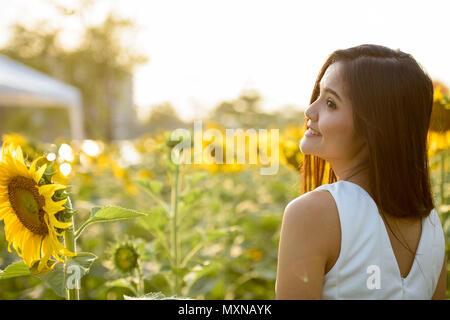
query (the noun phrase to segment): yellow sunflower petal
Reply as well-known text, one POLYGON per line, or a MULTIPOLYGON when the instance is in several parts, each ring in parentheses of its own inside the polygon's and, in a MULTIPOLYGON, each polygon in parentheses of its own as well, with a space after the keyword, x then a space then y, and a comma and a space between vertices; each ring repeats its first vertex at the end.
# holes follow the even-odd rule
POLYGON ((19 233, 17 238, 15 239, 15 243, 17 243, 18 248, 22 248, 22 251, 24 251, 24 248, 23 243, 26 242, 26 239, 31 232, 26 232, 25 228, 24 230, 23 228, 22 232, 19 233))
POLYGON ((36 183, 40 183, 39 182, 43 175, 47 167, 47 164, 45 164, 38 169, 40 170, 37 170, 34 174, 34 181, 36 181, 36 183))
POLYGON ((57 228, 64 229, 69 228, 72 224, 72 222, 61 222, 56 219, 55 216, 51 215, 49 215, 49 217, 51 225, 57 228))
POLYGON ((11 212, 11 208, 6 206, 4 207, 0 207, 0 220, 3 220, 4 216, 7 216, 5 215, 11 212))
POLYGON ((10 164, 5 161, 1 161, 3 162, 0 162, 0 172, 2 179, 9 179, 13 174, 11 171, 10 164))
POLYGON ((40 242, 41 236, 40 236, 33 234, 32 234, 29 239, 29 243, 28 244, 30 248, 31 256, 32 263, 40 259, 40 242))
POLYGON ((23 226, 21 222, 16 218, 14 214, 4 215, 4 219, 5 227, 4 225, 5 235, 7 240, 11 238, 16 234, 22 230, 23 226))
POLYGON ((10 203, 8 199, 5 200, 7 201, 2 201, 1 197, 0 199, 0 208, 11 208, 12 210, 10 203))
MULTIPOLYGON (((55 217, 53 216, 45 216, 45 221, 49 227, 49 236, 48 240, 49 240, 51 245, 53 248, 53 255, 57 260, 62 261, 64 260, 59 260, 57 255, 63 255, 72 256, 76 255, 76 254, 66 249, 60 242, 57 237, 58 233, 56 231, 52 226, 51 228, 52 224, 57 227, 59 228, 63 228, 61 227, 63 226, 59 227, 55 224, 62 222, 57 221, 55 217), (58 223, 54 224, 55 220, 58 223)), ((70 222, 66 224, 73 224, 70 222)))
POLYGON ((42 195, 50 195, 51 198, 55 192, 55 191, 67 188, 68 187, 60 184, 46 184, 48 185, 43 185, 38 187, 39 193, 42 195))
POLYGON ((38 266, 38 272, 40 272, 46 268, 47 266, 47 262, 50 258, 52 251, 50 240, 50 236, 48 235, 46 236, 45 236, 42 242, 42 246, 41 251, 43 257, 41 259, 38 266))
POLYGON ((1 160, 3 161, 3 159, 7 156, 8 150, 8 145, 5 143, 3 143, 2 148, 2 156, 1 160))
POLYGON ((23 248, 23 252, 22 257, 27 265, 30 267, 32 266, 33 258, 33 247, 31 246, 30 239, 33 235, 33 233, 29 232, 28 232, 24 234, 21 245, 21 248, 23 248))
POLYGON ((22 163, 24 163, 24 159, 22 150, 20 146, 18 146, 16 150, 15 156, 18 161, 22 163))
POLYGON ((48 243, 48 244, 51 249, 51 254, 57 261, 64 262, 64 260, 60 257, 59 252, 60 251, 58 247, 63 245, 53 236, 49 236, 48 243))
POLYGON ((63 246, 59 241, 55 240, 54 245, 58 254, 58 255, 72 257, 77 255, 76 253, 72 252, 63 246))
POLYGON ((10 156, 7 156, 4 160, 5 163, 8 167, 8 171, 10 176, 16 176, 21 175, 20 171, 17 168, 15 164, 15 159, 10 156))
POLYGON ((3 203, 9 203, 9 197, 8 195, 0 194, 0 202, 3 203))
POLYGON ((71 257, 77 256, 77 254, 73 252, 72 252, 66 248, 62 246, 59 252, 60 255, 71 257))
POLYGON ((17 234, 17 236, 14 240, 15 244, 17 244, 17 248, 20 248, 23 255, 24 247, 24 243, 26 243, 26 240, 29 234, 33 234, 30 232, 25 228, 20 228, 20 230, 17 234))
POLYGON ((10 178, 10 177, 3 173, 0 173, 0 184, 4 185, 8 185, 11 179, 10 178))
POLYGON ((11 241, 8 241, 8 247, 7 248, 9 253, 12 253, 11 247, 12 243, 11 241))
POLYGON ((36 180, 37 177, 36 172, 37 172, 36 168, 37 164, 40 160, 44 158, 43 156, 40 156, 33 161, 30 166, 30 173, 33 177, 33 178, 38 185, 40 179, 39 177, 39 180, 36 180))
POLYGON ((62 200, 57 202, 54 202, 50 197, 50 201, 46 196, 46 199, 45 204, 43 208, 49 215, 52 215, 62 210, 64 210, 64 206, 62 206, 66 203, 67 199, 62 200))
POLYGON ((13 246, 16 251, 20 257, 22 257, 21 246, 22 240, 24 236, 26 233, 24 229, 20 229, 20 231, 16 232, 12 240, 13 240, 13 246))
POLYGON ((65 230, 64 230, 59 233, 55 230, 54 229, 54 234, 59 237, 60 237, 64 236, 65 230))

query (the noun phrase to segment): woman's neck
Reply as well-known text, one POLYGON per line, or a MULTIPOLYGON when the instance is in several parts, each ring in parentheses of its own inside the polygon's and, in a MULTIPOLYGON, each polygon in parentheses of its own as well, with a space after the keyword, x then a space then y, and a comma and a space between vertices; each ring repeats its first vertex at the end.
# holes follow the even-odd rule
POLYGON ((341 167, 334 165, 333 167, 333 163, 330 163, 331 167, 333 170, 337 178, 337 181, 345 180, 354 183, 358 185, 364 189, 371 195, 370 189, 369 178, 367 163, 348 166, 341 166, 341 167))

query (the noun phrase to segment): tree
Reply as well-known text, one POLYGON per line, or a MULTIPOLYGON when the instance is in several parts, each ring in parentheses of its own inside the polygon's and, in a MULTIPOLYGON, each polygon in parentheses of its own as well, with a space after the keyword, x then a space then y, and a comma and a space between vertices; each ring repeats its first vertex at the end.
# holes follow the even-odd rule
MULTIPOLYGON (((123 44, 120 39, 124 33, 133 31, 134 25, 132 21, 118 17, 110 12, 102 24, 95 26, 85 26, 81 43, 73 49, 67 50, 60 44, 59 37, 64 27, 52 28, 47 21, 39 21, 32 28, 17 24, 12 25, 12 35, 4 48, 0 49, 1 53, 80 89, 83 97, 84 119, 87 137, 98 139, 104 139, 108 141, 114 139, 112 126, 114 109, 120 101, 124 82, 131 81, 134 67, 147 61, 146 57, 123 44)), ((56 7, 62 16, 79 16, 80 25, 82 22, 81 13, 92 5, 92 1, 88 1, 75 10, 60 6, 56 7)))
POLYGON ((161 132, 167 130, 174 130, 178 128, 188 128, 187 124, 180 119, 176 111, 172 105, 168 102, 152 106, 148 120, 145 122, 144 129, 146 133, 151 132, 161 132))
POLYGON ((244 90, 237 98, 230 101, 224 101, 219 103, 212 111, 209 117, 215 122, 226 128, 266 128, 273 125, 281 129, 290 124, 303 126, 304 117, 303 115, 303 111, 297 110, 292 106, 286 106, 279 110, 269 113, 263 111, 260 106, 262 98, 258 91, 252 90, 244 90))

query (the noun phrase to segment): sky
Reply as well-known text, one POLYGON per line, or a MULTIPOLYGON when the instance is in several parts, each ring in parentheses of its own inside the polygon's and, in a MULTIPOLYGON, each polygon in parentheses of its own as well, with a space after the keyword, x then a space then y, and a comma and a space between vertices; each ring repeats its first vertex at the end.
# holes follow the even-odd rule
MULTIPOLYGON (((401 0, 360 1, 346 1, 228 0, 224 1, 208 0, 95 0, 95 8, 85 15, 90 22, 100 22, 109 10, 132 19, 140 29, 135 38, 128 39, 135 48, 149 57, 148 63, 136 69, 134 77, 134 98, 142 117, 153 105, 170 101, 183 118, 192 120, 200 117, 222 101, 237 98, 244 89, 257 89, 262 96, 262 109, 272 111, 290 105, 302 109, 307 106, 317 73, 327 57, 332 51, 366 43, 380 44, 412 54, 432 77, 450 85, 450 48, 448 18, 450 11, 450 0, 407 1, 401 0)), ((58 0, 0 0, 0 46, 8 38, 7 25, 15 21, 27 22, 55 16, 47 3, 58 0)), ((76 44, 78 26, 68 21, 63 21, 66 31, 65 42, 68 46, 76 44)))

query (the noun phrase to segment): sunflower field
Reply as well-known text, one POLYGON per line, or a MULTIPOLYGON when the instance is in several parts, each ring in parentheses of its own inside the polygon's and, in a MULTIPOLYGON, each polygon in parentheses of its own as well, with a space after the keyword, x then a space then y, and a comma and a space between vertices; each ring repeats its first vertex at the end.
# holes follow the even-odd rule
POLYGON ((296 171, 302 159, 297 145, 302 133, 299 129, 292 127, 286 129, 280 142, 280 166, 278 175, 259 175, 259 165, 225 164, 175 165, 170 159, 171 144, 166 133, 154 136, 145 135, 136 140, 107 144, 100 141, 87 140, 80 146, 71 145, 68 141, 57 144, 43 144, 16 134, 2 136, 5 146, 3 150, 2 181, 17 181, 17 195, 22 201, 6 209, 7 186, 3 187, 1 212, 4 223, 0 237, 1 291, 2 299, 26 299, 31 298, 54 299, 69 297, 61 286, 70 263, 79 265, 86 275, 82 277, 76 294, 82 299, 122 299, 126 297, 139 297, 151 292, 165 295, 212 299, 270 299, 274 297, 278 236, 283 210, 287 202, 298 195, 300 177, 296 171), (73 257, 74 244, 66 241, 65 249, 55 238, 64 234, 64 238, 76 239, 77 256, 73 257), (52 208, 42 208, 31 199, 41 199, 41 195, 50 201, 52 208), (38 241, 43 238, 44 259, 39 259, 38 241), (12 209, 19 209, 22 214, 14 215, 12 209), (34 208, 20 208, 22 202, 28 205, 34 208), (38 210, 37 219, 30 213, 38 210), (34 159, 29 165, 25 159, 34 159), (54 230, 54 234, 48 234, 48 230, 54 230), (32 232, 26 226, 33 226, 32 232))
MULTIPOLYGON (((58 139, 51 143, 44 143, 23 135, 12 133, 4 135, 0 166, 0 220, 0 299, 131 299, 136 298, 163 299, 169 297, 197 299, 274 299, 279 232, 284 208, 288 202, 300 194, 301 180, 298 169, 303 160, 298 145, 304 130, 297 125, 287 125, 280 131, 278 149, 268 151, 278 153, 280 167, 275 175, 260 175, 261 161, 245 165, 237 163, 217 164, 206 161, 196 164, 174 163, 171 159, 174 145, 169 131, 143 135, 138 138, 107 143, 100 140, 85 140, 79 143, 58 139)), ((450 132, 429 130, 429 153, 433 192, 446 235, 448 259, 450 247, 450 191, 449 156, 450 132)), ((435 102, 447 110, 449 101, 446 95, 436 95, 435 102)), ((224 131, 223 127, 211 121, 206 127, 224 131)), ((225 140, 215 151, 227 148, 225 140)), ((251 150, 245 150, 245 156, 250 157, 251 150)), ((209 146, 205 142, 202 151, 209 146)))

